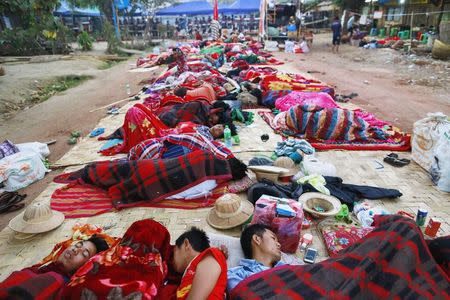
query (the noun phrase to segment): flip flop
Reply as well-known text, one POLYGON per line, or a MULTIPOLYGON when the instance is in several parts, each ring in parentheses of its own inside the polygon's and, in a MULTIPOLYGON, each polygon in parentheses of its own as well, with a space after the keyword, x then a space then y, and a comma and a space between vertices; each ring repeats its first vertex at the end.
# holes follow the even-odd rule
POLYGON ((92 137, 90 138, 98 136, 104 133, 105 132, 105 128, 95 128, 94 131, 93 129, 89 135, 89 137, 92 137))

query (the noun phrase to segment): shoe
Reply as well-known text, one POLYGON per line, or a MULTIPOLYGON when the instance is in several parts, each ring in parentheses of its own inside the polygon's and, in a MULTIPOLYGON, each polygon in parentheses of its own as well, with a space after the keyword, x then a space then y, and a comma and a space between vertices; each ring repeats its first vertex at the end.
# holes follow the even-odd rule
POLYGON ((410 160, 408 159, 401 159, 390 156, 386 156, 383 161, 393 166, 398 167, 402 167, 409 164, 410 162, 410 160))

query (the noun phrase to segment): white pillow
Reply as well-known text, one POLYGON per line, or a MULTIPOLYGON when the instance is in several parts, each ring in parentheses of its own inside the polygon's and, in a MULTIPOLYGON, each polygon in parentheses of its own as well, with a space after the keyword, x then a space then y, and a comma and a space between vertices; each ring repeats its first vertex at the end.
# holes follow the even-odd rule
MULTIPOLYGON (((210 245, 213 247, 218 247, 221 245, 225 245, 228 250, 228 254, 227 265, 229 269, 238 266, 241 259, 245 258, 242 249, 239 238, 229 236, 220 234, 208 233, 208 236, 210 240, 210 245)), ((294 265, 301 265, 305 263, 302 260, 294 254, 282 253, 281 261, 287 264, 294 265)))
POLYGON ((213 247, 218 247, 221 245, 225 245, 228 250, 228 257, 227 262, 228 268, 236 267, 239 263, 242 258, 244 258, 244 254, 242 250, 239 238, 229 236, 220 234, 208 233, 208 236, 210 240, 210 245, 213 247))

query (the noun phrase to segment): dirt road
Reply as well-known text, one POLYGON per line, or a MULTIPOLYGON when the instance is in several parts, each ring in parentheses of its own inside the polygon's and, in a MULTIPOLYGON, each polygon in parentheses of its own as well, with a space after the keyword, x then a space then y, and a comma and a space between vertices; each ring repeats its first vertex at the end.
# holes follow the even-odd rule
POLYGON ((348 45, 342 45, 339 54, 333 54, 329 45, 331 37, 325 34, 315 36, 312 51, 306 54, 289 54, 281 53, 277 56, 286 62, 291 63, 299 70, 304 72, 312 71, 311 75, 318 79, 335 87, 338 93, 347 94, 356 92, 359 96, 351 101, 355 104, 407 132, 411 132, 414 122, 426 116, 427 113, 440 111, 450 115, 450 63, 431 59, 427 57, 403 55, 401 51, 397 51, 390 49, 364 49, 348 45))
MULTIPOLYGON (((427 58, 403 56, 398 52, 391 50, 365 50, 347 45, 342 46, 340 54, 332 54, 329 47, 329 35, 315 36, 314 46, 309 54, 294 54, 277 53, 276 55, 295 69, 305 72, 312 71, 311 75, 336 87, 337 92, 345 94, 355 92, 360 95, 351 101, 374 114, 380 118, 391 122, 402 129, 410 132, 415 121, 425 116, 427 112, 441 111, 450 115, 450 63, 437 62, 427 58)), ((50 161, 55 162, 72 147, 66 143, 70 132, 80 129, 85 135, 91 131, 105 114, 104 110, 88 113, 93 109, 126 97, 125 86, 129 82, 133 91, 139 91, 138 81, 149 77, 148 73, 129 73, 130 63, 134 63, 134 58, 107 70, 95 72, 95 78, 20 113, 0 125, 0 137, 9 139, 16 143, 32 141, 45 141, 56 139, 57 143, 51 147, 50 161)), ((44 179, 19 192, 28 194, 27 203, 31 202, 52 180, 58 172, 51 172, 44 179)), ((0 228, 4 227, 16 213, 0 215, 0 228)), ((48 65, 44 64, 33 64, 43 73, 48 65)))
MULTIPOLYGON (((130 64, 135 63, 135 57, 109 69, 97 72, 94 79, 89 80, 80 85, 52 97, 46 101, 24 111, 19 112, 12 118, 4 121, 0 125, 0 139, 8 139, 16 143, 36 141, 43 142, 53 140, 57 140, 56 144, 50 146, 51 153, 49 158, 51 162, 55 162, 71 148, 67 141, 71 132, 77 130, 81 131, 85 137, 105 115, 105 109, 91 113, 88 111, 126 97, 125 84, 130 83, 132 93, 139 91, 140 87, 138 83, 149 76, 148 73, 131 73, 127 71, 131 68, 130 64)), ((58 171, 52 171, 41 180, 20 191, 28 195, 25 202, 29 203, 46 188, 58 171)), ((7 225, 10 219, 19 212, 13 212, 0 215, 0 229, 7 225)), ((37 68, 46 68, 46 63, 32 65, 37 68)))

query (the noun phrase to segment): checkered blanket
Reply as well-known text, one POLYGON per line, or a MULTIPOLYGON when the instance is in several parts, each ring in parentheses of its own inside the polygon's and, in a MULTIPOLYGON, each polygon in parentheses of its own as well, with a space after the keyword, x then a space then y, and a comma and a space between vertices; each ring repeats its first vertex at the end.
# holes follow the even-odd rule
POLYGON ((363 241, 357 243, 342 251, 335 257, 316 264, 301 266, 291 266, 287 265, 271 269, 252 276, 240 283, 231 293, 231 299, 403 299, 450 299, 449 277, 436 262, 429 249, 424 239, 420 228, 416 226, 413 220, 395 216, 380 216, 376 218, 376 229, 365 237, 363 241))
POLYGON ((167 159, 143 160, 129 161, 125 160, 107 161, 98 162, 88 165, 82 169, 81 178, 85 183, 94 185, 108 191, 109 195, 112 199, 113 204, 116 208, 120 208, 138 205, 141 201, 158 201, 183 191, 208 179, 214 179, 219 183, 230 180, 232 176, 229 164, 226 160, 216 158, 212 153, 204 151, 195 151, 186 155, 175 158, 167 159))

